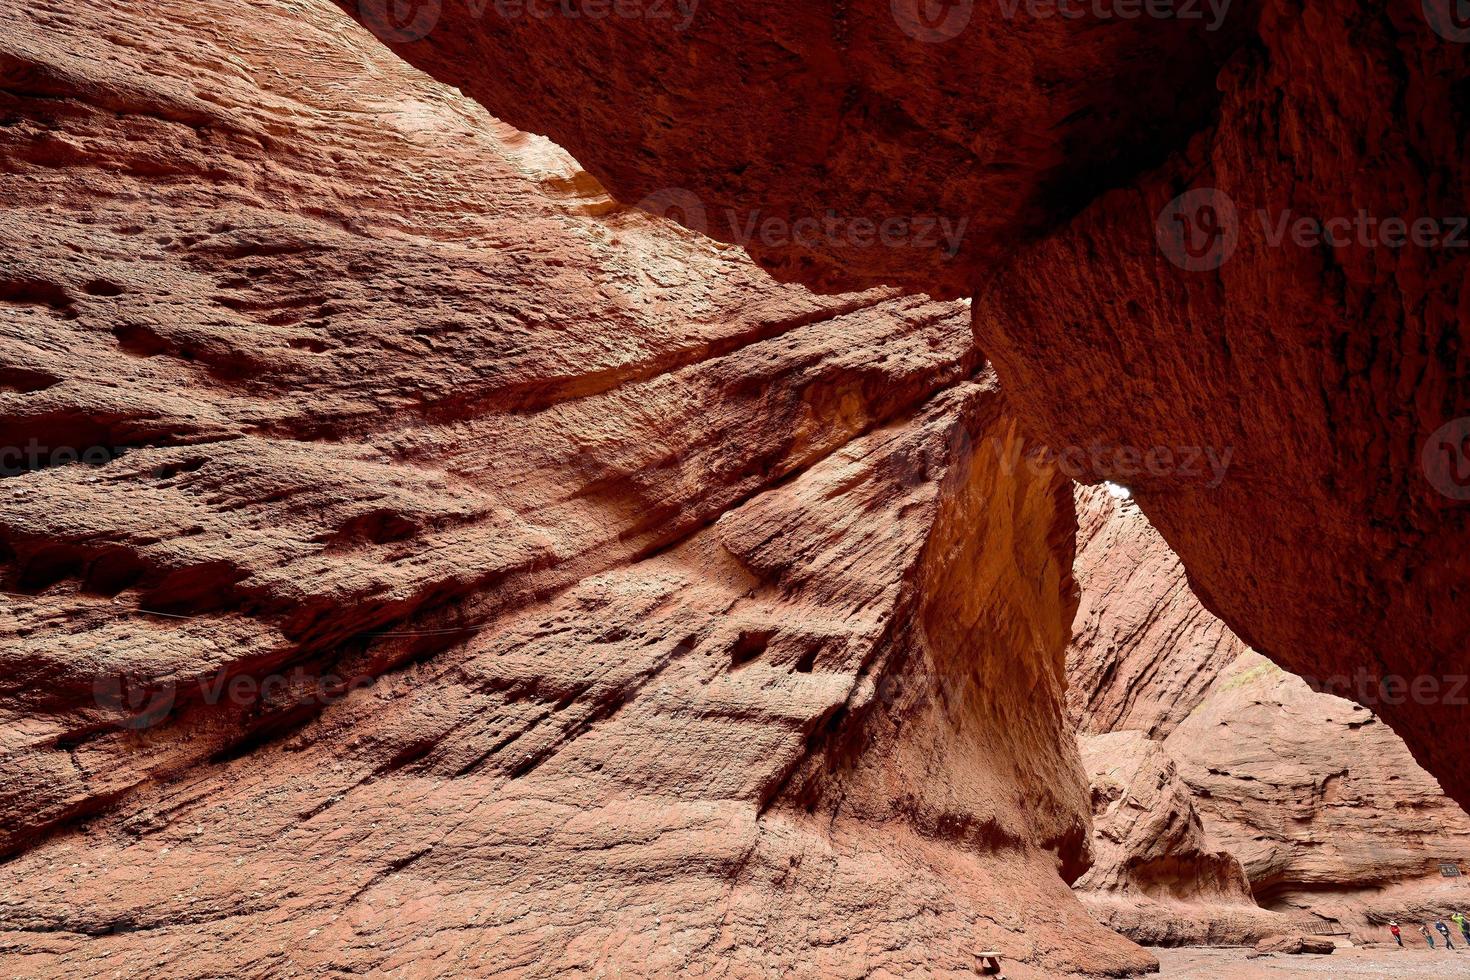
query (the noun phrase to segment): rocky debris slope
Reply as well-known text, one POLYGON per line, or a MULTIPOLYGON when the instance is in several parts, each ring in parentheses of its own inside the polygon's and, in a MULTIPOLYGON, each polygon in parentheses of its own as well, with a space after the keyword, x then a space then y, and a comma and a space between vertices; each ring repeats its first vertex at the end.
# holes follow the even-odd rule
MULTIPOLYGON (((1362 0, 1306 7, 1295 0, 1224 4, 1193 16, 1124 16, 1107 3, 1064 17, 1053 4, 849 0, 817 5, 760 0, 614 4, 603 13, 517 2, 341 0, 403 56, 517 123, 566 143, 623 200, 645 204, 749 249, 780 277, 831 289, 895 283, 974 299, 974 328, 1029 436, 1065 454, 1083 481, 1121 480, 1186 565, 1204 603, 1253 646, 1296 674, 1456 675, 1470 623, 1464 543, 1470 536, 1466 463, 1470 412, 1464 215, 1470 214, 1464 90, 1470 75, 1470 44, 1446 1, 1362 0), (954 247, 914 229, 962 228, 954 247)), ((1470 707, 1442 702, 1377 706, 1419 759, 1461 803, 1470 802, 1470 755, 1438 751, 1470 727, 1470 707)))
POLYGON ((1098 863, 1079 884, 1115 925, 1136 938, 1151 938, 1160 931, 1219 933, 1224 926, 1258 927, 1208 895, 1171 910, 1177 922, 1164 928, 1164 913, 1134 903, 1135 881, 1158 863, 1153 849, 1190 859, 1200 850, 1223 852, 1243 867, 1255 903, 1300 923, 1325 924, 1376 939, 1389 917, 1404 921, 1447 913, 1467 903, 1462 882, 1440 876, 1442 860, 1470 870, 1470 819, 1410 757, 1401 740, 1366 708, 1310 686, 1242 645, 1223 624, 1194 603, 1179 563, 1131 502, 1094 487, 1078 491, 1079 541, 1077 572, 1083 598, 1069 660, 1069 704, 1079 723, 1086 762, 1094 780, 1094 809, 1120 779, 1146 813, 1171 781, 1129 776, 1146 756, 1160 773, 1176 772, 1187 797, 1158 810, 1198 816, 1204 843, 1191 836, 1182 852, 1169 835, 1141 833, 1116 855, 1105 846, 1121 835, 1116 820, 1098 819, 1098 863))
POLYGON ((824 298, 773 283, 741 254, 616 205, 567 158, 402 64, 325 2, 170 0, 145 7, 43 3, 12 10, 0 47, 0 231, 5 247, 0 425, 9 468, 0 490, 0 850, 0 969, 25 976, 413 973, 540 976, 616 970, 657 975, 798 968, 843 977, 879 971, 971 972, 976 950, 1001 949, 1014 978, 1146 968, 1152 958, 1095 923, 1066 887, 1089 863, 1087 789, 1063 710, 1074 522, 1069 483, 1050 466, 1015 466, 1016 428, 972 343, 966 306, 880 291, 824 298))

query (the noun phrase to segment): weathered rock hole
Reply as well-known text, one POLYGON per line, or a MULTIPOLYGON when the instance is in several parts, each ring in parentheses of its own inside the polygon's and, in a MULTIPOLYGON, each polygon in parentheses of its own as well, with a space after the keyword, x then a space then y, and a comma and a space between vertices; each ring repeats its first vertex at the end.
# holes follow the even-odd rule
POLYGON ((388 509, 377 509, 353 518, 346 522, 334 532, 318 539, 330 551, 368 544, 380 545, 411 538, 420 531, 418 526, 398 513, 388 509))
POLYGON ((24 368, 0 366, 0 389, 21 393, 31 393, 47 389, 60 382, 60 378, 48 372, 24 368))
POLYGON ((0 301, 20 305, 43 306, 70 318, 75 318, 74 304, 72 299, 61 285, 48 281, 33 279, 0 280, 0 301))
POLYGON ((16 586, 18 591, 30 593, 41 593, 64 580, 79 575, 84 557, 84 550, 74 545, 56 545, 41 548, 22 560, 17 577, 16 586))
POLYGON ((166 353, 172 348, 172 344, 149 327, 134 323, 120 325, 113 328, 112 332, 120 347, 126 352, 138 357, 147 358, 166 353))
POLYGON ((85 283, 82 288, 88 296, 110 298, 122 295, 127 291, 124 287, 108 280, 97 279, 85 283))
POLYGON ((145 611, 168 615, 181 615, 190 616, 217 611, 234 605, 237 601, 236 584, 248 577, 249 573, 229 561, 219 560, 178 569, 168 574, 153 588, 140 599, 139 606, 145 611))
POLYGON ((775 630, 742 630, 731 650, 731 667, 737 668, 747 664, 761 656, 767 649, 775 634, 775 630))
POLYGON ((208 460, 204 457, 191 457, 185 460, 163 464, 153 471, 153 476, 158 479, 165 480, 184 473, 196 472, 204 466, 208 460))

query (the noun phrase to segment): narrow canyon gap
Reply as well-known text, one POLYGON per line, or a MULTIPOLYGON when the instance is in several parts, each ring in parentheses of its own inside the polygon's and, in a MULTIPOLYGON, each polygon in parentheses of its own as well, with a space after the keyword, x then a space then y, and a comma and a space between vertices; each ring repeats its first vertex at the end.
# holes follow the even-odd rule
POLYGON ((1398 736, 1363 706, 1319 691, 1250 649, 1196 602, 1176 558, 1130 499, 1100 487, 1077 488, 1079 530, 1075 574, 1082 595, 1068 657, 1068 707, 1078 722, 1082 755, 1092 783, 1095 864, 1076 885, 1084 901, 1104 922, 1136 941, 1152 945, 1246 945, 1285 934, 1334 934, 1358 945, 1386 942, 1388 921, 1419 922, 1458 908, 1465 900, 1464 879, 1443 875, 1443 863, 1459 863, 1470 850, 1470 819, 1412 759, 1398 736))

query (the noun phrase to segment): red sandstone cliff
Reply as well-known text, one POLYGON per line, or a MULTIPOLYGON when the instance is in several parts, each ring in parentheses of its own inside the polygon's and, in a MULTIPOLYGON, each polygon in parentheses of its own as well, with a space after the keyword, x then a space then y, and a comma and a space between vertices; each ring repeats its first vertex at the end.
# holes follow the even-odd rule
MULTIPOLYGON (((1470 538, 1470 383, 1465 216, 1470 215, 1466 104, 1470 46, 1448 0, 1261 0, 1219 5, 1217 16, 1117 16, 1122 4, 1060 5, 889 0, 709 0, 676 8, 633 0, 609 15, 521 0, 338 0, 373 25, 394 51, 516 123, 565 144, 624 202, 639 202, 746 248, 781 278, 830 289, 892 284, 974 299, 974 328, 1028 437, 1068 455, 1083 482, 1123 481, 1184 563, 1202 600, 1246 641, 1294 673, 1447 678, 1460 673, 1470 627, 1465 544, 1470 538), (918 224, 962 230, 955 240, 914 233, 918 224)), ((1439 751, 1470 728, 1470 706, 1439 701, 1377 707, 1450 794, 1470 804, 1470 754, 1439 751)))
POLYGON ((1442 878, 1438 864, 1453 861, 1470 872, 1470 819, 1413 760, 1398 737, 1364 707, 1309 686, 1243 645, 1192 597, 1178 561, 1134 505, 1100 489, 1080 490, 1077 574, 1083 597, 1069 660, 1069 705, 1081 728, 1085 763, 1092 774, 1098 863, 1078 884, 1108 923, 1140 940, 1178 942, 1257 937, 1286 929, 1253 909, 1239 910, 1241 898, 1300 923, 1326 920, 1336 928, 1381 940, 1386 920, 1415 921, 1468 905, 1463 880, 1442 878), (1225 859, 1243 869, 1249 893, 1209 886, 1224 875, 1210 870, 1225 859), (1099 812, 1099 794, 1106 800, 1127 793, 1132 809, 1110 802, 1099 812), (1151 900, 1162 891, 1168 899, 1161 908, 1151 900))
POLYGON ((1015 424, 975 349, 965 306, 879 291, 825 298, 773 283, 742 255, 613 204, 567 157, 404 66, 324 2, 173 0, 147 6, 11 5, 0 41, 1 443, 23 451, 0 491, 0 849, 0 969, 25 976, 413 973, 543 976, 617 968, 629 974, 971 972, 977 949, 1001 949, 1011 978, 1146 968, 1152 958, 1094 922, 1066 887, 1089 863, 1088 793, 1062 705, 1074 526, 1069 483, 1049 467, 1014 466, 1015 424))

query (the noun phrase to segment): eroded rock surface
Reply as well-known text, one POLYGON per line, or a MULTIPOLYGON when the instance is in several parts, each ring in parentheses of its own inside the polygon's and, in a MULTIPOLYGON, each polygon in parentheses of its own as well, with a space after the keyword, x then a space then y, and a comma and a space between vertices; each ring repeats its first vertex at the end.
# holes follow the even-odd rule
POLYGON ((1182 18, 1119 18, 1102 30, 1085 18, 1029 15, 1025 5, 962 2, 942 7, 910 0, 845 0, 832 4, 794 4, 763 0, 622 0, 618 5, 468 0, 338 0, 399 55, 482 102, 514 125, 551 134, 627 202, 644 200, 719 239, 742 244, 778 277, 838 288, 893 283, 937 294, 968 296, 981 268, 1085 203, 1096 191, 1158 162, 1170 146, 1204 123, 1215 105, 1214 70, 1242 34, 1245 13, 1226 4, 1208 26, 1182 18), (889 242, 878 235, 885 219, 907 223, 889 242), (1148 85, 1162 72, 1178 86, 1148 85))
MULTIPOLYGON (((1097 865, 1080 882, 1111 923, 1136 938, 1219 934, 1244 927, 1243 938, 1293 931, 1280 923, 1263 934, 1261 916, 1221 915, 1218 894, 1190 898, 1183 908, 1151 910, 1130 897, 1165 854, 1189 861, 1196 852, 1222 852, 1243 868, 1255 904, 1312 927, 1328 926, 1381 941, 1383 923, 1446 915, 1465 902, 1462 880, 1441 877, 1441 861, 1470 869, 1470 819, 1415 762, 1395 733, 1362 706, 1311 687, 1245 646, 1193 599, 1177 561, 1132 502, 1095 487, 1078 491, 1079 531, 1077 574, 1083 597, 1069 663, 1071 708, 1079 721, 1100 838, 1097 865), (1165 815, 1168 828, 1186 828, 1196 813, 1203 837, 1151 830, 1165 815), (1138 801, 1138 810, 1100 801, 1115 785, 1138 801), (1167 787, 1185 787, 1185 801, 1167 787)), ((1219 877, 1200 872, 1202 883, 1219 877)))
MULTIPOLYGON (((1427 26, 1420 2, 1353 3, 1307 9, 1290 2, 1259 3, 1258 43, 1242 49, 1220 77, 1223 98, 1217 123, 1150 178, 1102 196, 1065 229, 1017 257, 1017 275, 1000 275, 975 310, 978 336, 1026 423, 1053 447, 1104 447, 1097 466, 1087 452, 1084 476, 1122 481, 1183 562, 1200 599, 1250 645, 1296 674, 1447 679, 1463 674, 1470 511, 1454 468, 1465 459, 1458 420, 1470 417, 1465 304, 1470 249, 1388 244, 1380 224, 1393 216, 1434 221, 1470 213, 1462 88, 1470 68, 1470 47, 1442 38, 1427 26), (1201 229, 1227 207, 1236 223, 1195 271, 1179 268, 1180 251, 1160 247, 1158 221, 1194 222, 1196 246, 1213 240, 1201 229), (1275 235, 1282 222, 1355 220, 1360 213, 1378 219, 1373 231, 1315 245, 1275 235), (1225 195, 1170 204, 1181 193, 1209 186, 1225 195), (1222 475, 1201 460, 1205 449, 1230 462, 1222 475)), ((1468 704, 1437 700, 1372 705, 1451 795, 1470 804, 1470 754, 1444 752, 1470 725, 1468 704)))
POLYGON ((1152 957, 1096 924, 1066 887, 1089 863, 1087 788, 1063 713, 1064 657, 1075 601, 1071 488, 1054 469, 1008 465, 1017 428, 972 343, 966 306, 880 291, 824 298, 773 283, 743 255, 616 205, 559 150, 510 129, 395 59, 325 2, 166 2, 145 7, 46 3, 11 9, 0 45, 0 236, 6 249, 0 442, 22 448, 1 492, 0 707, 0 969, 23 976, 339 974, 405 970, 413 975, 758 974, 793 966, 816 975, 970 974, 977 949, 1000 949, 1015 978, 1145 968, 1152 957))
POLYGON ((1137 730, 1080 737, 1083 763, 1091 781, 1096 864, 1075 885, 1090 910, 1111 928, 1149 945, 1237 945, 1280 932, 1289 920, 1257 906, 1241 862, 1206 833, 1191 792, 1166 749, 1137 730))
MULTIPOLYGON (((947 295, 973 292, 975 329, 1030 437, 1073 457, 1083 481, 1121 480, 1187 566, 1199 596, 1251 645, 1295 673, 1444 678, 1459 673, 1470 622, 1464 549, 1470 530, 1465 473, 1470 410, 1463 217, 1468 214, 1465 94, 1470 48, 1447 3, 1398 0, 1311 5, 1282 0, 1224 5, 1221 18, 1121 17, 1106 3, 1063 17, 1057 5, 846 0, 824 5, 708 0, 686 18, 650 16, 651 4, 611 5, 598 17, 573 4, 345 1, 402 55, 523 126, 565 142, 626 202, 644 201, 726 241, 740 241, 781 277, 828 288, 896 283, 947 295), (966 227, 953 259, 904 235, 875 245, 875 225, 937 216, 966 227), (834 214, 839 230, 799 225, 834 214), (1426 220, 1431 230, 1413 241, 1407 228, 1426 220)), ((1453 796, 1470 803, 1470 755, 1437 751, 1470 727, 1470 708, 1438 702, 1378 709, 1453 796)))
POLYGON ((1259 902, 1269 908, 1332 919, 1359 932, 1393 918, 1403 921, 1447 914, 1468 903, 1463 879, 1443 878, 1439 865, 1445 861, 1470 871, 1470 819, 1413 760, 1395 734, 1364 707, 1312 689, 1259 655, 1249 652, 1223 671, 1203 703, 1164 743, 1197 795, 1200 811, 1215 840, 1243 862, 1259 902))

